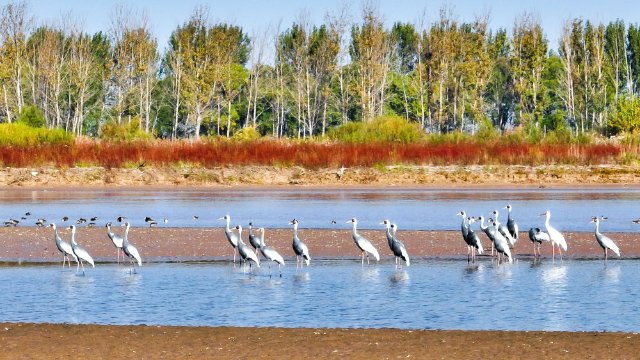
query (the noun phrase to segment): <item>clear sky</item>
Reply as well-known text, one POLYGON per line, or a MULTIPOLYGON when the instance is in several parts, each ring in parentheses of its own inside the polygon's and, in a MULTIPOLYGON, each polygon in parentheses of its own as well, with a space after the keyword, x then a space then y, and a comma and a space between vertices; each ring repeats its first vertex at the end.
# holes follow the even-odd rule
MULTIPOLYGON (((195 8, 200 5, 208 5, 211 21, 216 22, 224 21, 240 26, 250 35, 255 31, 265 31, 268 27, 280 24, 281 30, 288 27, 305 12, 311 23, 318 24, 322 22, 326 13, 343 7, 345 0, 217 0, 213 1, 197 0, 123 0, 119 1, 101 0, 27 0, 31 11, 37 21, 44 22, 55 21, 63 15, 72 14, 75 18, 83 21, 85 29, 91 33, 108 30, 112 11, 116 5, 121 4, 138 11, 146 11, 151 28, 157 37, 160 48, 164 48, 172 31, 178 26, 186 22, 195 8)), ((525 12, 530 12, 538 15, 552 48, 556 49, 563 22, 567 19, 577 17, 605 23, 619 18, 628 23, 640 23, 640 0, 570 0, 460 0, 456 1, 430 0, 373 0, 384 20, 389 25, 396 21, 415 22, 425 12, 427 24, 437 20, 439 9, 445 5, 450 7, 459 21, 472 21, 476 14, 490 13, 490 27, 495 29, 500 27, 511 28, 516 17, 525 12)), ((359 0, 348 2, 352 20, 358 21, 363 3, 359 0)))

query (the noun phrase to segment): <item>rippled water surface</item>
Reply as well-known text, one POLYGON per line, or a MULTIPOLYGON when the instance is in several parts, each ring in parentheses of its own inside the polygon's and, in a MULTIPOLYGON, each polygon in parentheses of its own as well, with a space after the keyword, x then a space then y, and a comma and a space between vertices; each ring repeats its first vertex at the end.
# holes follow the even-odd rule
MULTIPOLYGON (((234 222, 245 223, 251 221, 264 227, 285 227, 293 217, 298 218, 304 228, 330 228, 334 219, 340 225, 352 217, 358 217, 360 228, 379 228, 380 219, 388 218, 398 223, 402 229, 454 230, 459 228, 459 219, 454 215, 463 209, 470 215, 488 217, 493 209, 501 209, 509 203, 514 207, 513 215, 522 229, 542 225, 543 219, 537 215, 548 209, 552 211, 552 224, 563 231, 591 231, 592 227, 588 223, 592 216, 609 216, 605 231, 638 231, 640 227, 630 222, 640 216, 640 190, 621 188, 593 189, 469 189, 441 190, 433 189, 265 189, 256 190, 215 188, 167 190, 143 189, 124 190, 120 189, 90 190, 37 190, 15 189, 0 191, 0 220, 19 219, 26 211, 33 214, 21 223, 32 227, 39 216, 58 223, 63 215, 73 219, 98 216, 101 224, 120 215, 128 216, 134 226, 144 225, 144 218, 149 215, 159 221, 161 226, 186 227, 210 227, 223 225, 218 219, 229 212, 234 222), (169 219, 167 224, 161 223, 164 218, 169 219)), ((506 218, 506 210, 502 210, 501 220, 506 218)))
POLYGON ((601 261, 530 262, 524 261, 498 266, 488 260, 470 268, 464 261, 425 260, 414 262, 410 268, 396 270, 389 261, 362 268, 359 262, 343 261, 314 262, 311 267, 298 270, 291 264, 284 268, 283 277, 270 277, 266 267, 253 276, 228 263, 184 264, 154 264, 141 268, 138 274, 130 275, 126 268, 116 265, 99 265, 82 276, 55 266, 0 267, 0 321, 70 323, 261 326, 302 327, 388 327, 410 329, 498 329, 525 330, 615 331, 640 332, 640 306, 639 295, 640 265, 637 260, 611 261, 606 265, 601 261))

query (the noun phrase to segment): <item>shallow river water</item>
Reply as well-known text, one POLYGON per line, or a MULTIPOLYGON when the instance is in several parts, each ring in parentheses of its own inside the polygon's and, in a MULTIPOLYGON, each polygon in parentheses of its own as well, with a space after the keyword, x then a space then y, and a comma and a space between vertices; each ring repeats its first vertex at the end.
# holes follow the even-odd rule
POLYGON ((611 331, 640 332, 640 287, 640 263, 636 260, 610 261, 606 265, 601 261, 520 261, 499 266, 486 259, 471 267, 464 261, 418 260, 410 267, 398 271, 390 261, 363 267, 356 261, 315 261, 312 266, 297 270, 290 262, 284 269, 282 278, 277 276, 277 268, 272 268, 273 278, 264 264, 260 271, 252 275, 229 263, 178 264, 174 263, 145 265, 133 276, 123 266, 99 264, 95 269, 87 269, 85 276, 76 275, 75 269, 62 271, 59 266, 0 267, 0 321, 71 323, 192 325, 215 326, 350 327, 420 329, 477 329, 611 331))
POLYGON ((386 218, 398 223, 401 229, 446 230, 458 230, 460 221, 454 214, 464 209, 471 216, 484 215, 487 219, 493 209, 501 210, 501 219, 506 219, 505 205, 512 204, 514 217, 522 229, 542 225, 544 219, 538 215, 548 209, 552 212, 551 224, 562 231, 590 231, 594 228, 589 223, 592 216, 607 216, 606 231, 634 232, 640 230, 640 226, 630 222, 640 216, 640 189, 615 188, 599 189, 412 189, 290 189, 228 189, 224 188, 160 190, 154 189, 44 190, 12 189, 0 191, 0 220, 18 219, 29 211, 31 215, 19 225, 34 226, 36 218, 43 217, 50 221, 59 221, 64 215, 72 219, 98 217, 97 223, 101 225, 121 215, 128 217, 133 226, 145 226, 144 217, 149 216, 157 220, 161 226, 182 227, 210 227, 223 226, 218 218, 230 213, 234 222, 245 223, 251 221, 265 227, 287 227, 290 220, 295 217, 307 228, 333 228, 332 219, 341 225, 353 216, 358 218, 360 228, 379 228, 379 222, 386 218))

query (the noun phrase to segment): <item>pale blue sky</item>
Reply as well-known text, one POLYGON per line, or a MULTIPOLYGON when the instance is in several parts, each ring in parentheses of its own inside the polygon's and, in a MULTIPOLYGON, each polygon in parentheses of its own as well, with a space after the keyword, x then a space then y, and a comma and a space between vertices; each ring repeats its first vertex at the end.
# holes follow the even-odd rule
MULTIPOLYGON (((344 0, 285 0, 275 1, 243 0, 219 0, 215 1, 193 0, 128 0, 124 1, 94 0, 29 0, 28 4, 37 21, 44 22, 54 21, 64 14, 71 13, 75 17, 84 21, 85 29, 91 33, 101 30, 108 31, 110 14, 115 5, 124 4, 134 10, 145 10, 148 16, 151 28, 157 36, 160 48, 164 48, 172 31, 187 20, 195 7, 206 4, 209 8, 211 20, 215 22, 222 21, 242 26, 249 35, 254 31, 264 31, 268 25, 274 26, 281 22, 281 29, 287 28, 305 11, 311 22, 317 24, 322 23, 325 13, 342 7, 344 0)), ((510 29, 516 17, 525 12, 531 12, 538 15, 551 43, 550 47, 555 49, 564 20, 575 17, 579 17, 605 23, 618 18, 622 19, 627 23, 640 23, 640 0, 585 0, 581 1, 543 0, 462 0, 455 1, 431 0, 427 1, 407 0, 380 0, 375 1, 386 23, 390 24, 396 21, 415 22, 425 10, 427 23, 431 23, 438 18, 438 11, 444 5, 450 6, 459 21, 472 21, 475 14, 490 13, 490 28, 506 27, 510 29)), ((352 20, 358 20, 362 6, 362 1, 349 1, 352 20)))

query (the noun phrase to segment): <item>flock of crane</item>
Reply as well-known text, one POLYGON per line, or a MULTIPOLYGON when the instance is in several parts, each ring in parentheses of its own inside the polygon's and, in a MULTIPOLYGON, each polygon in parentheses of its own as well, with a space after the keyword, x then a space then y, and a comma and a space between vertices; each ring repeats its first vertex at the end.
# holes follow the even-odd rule
MULTIPOLYGON (((485 253, 480 238, 473 229, 472 224, 479 221, 480 228, 491 241, 491 255, 496 254, 498 263, 505 261, 513 262, 513 255, 511 251, 519 238, 519 231, 517 223, 511 216, 512 206, 507 204, 508 218, 506 224, 499 223, 499 210, 492 211, 493 217, 487 219, 488 225, 486 225, 484 216, 472 217, 462 211, 456 215, 462 217, 461 229, 463 239, 467 246, 468 261, 475 262, 476 255, 485 253)), ((224 230, 227 240, 233 248, 233 261, 236 262, 236 254, 240 255, 242 262, 249 264, 249 272, 254 264, 260 268, 260 256, 268 262, 270 270, 272 261, 277 264, 281 276, 285 262, 283 256, 273 247, 265 244, 265 228, 260 228, 254 233, 253 224, 249 223, 248 239, 252 249, 243 241, 242 234, 243 229, 241 224, 231 228, 231 217, 226 215, 218 219, 227 222, 224 230)), ((53 229, 55 244, 63 256, 63 268, 67 262, 70 269, 72 258, 77 264, 76 272, 81 270, 84 276, 84 261, 95 268, 95 263, 89 252, 76 242, 76 226, 72 225, 67 228, 71 230, 71 242, 65 242, 60 236, 54 222, 48 225, 53 229)), ((550 224, 551 212, 547 211, 540 216, 546 216, 544 231, 537 227, 529 229, 528 234, 533 246, 534 257, 539 257, 541 244, 546 241, 552 245, 552 255, 554 259, 556 246, 562 260, 562 251, 567 251, 567 243, 563 235, 550 224)), ((106 223, 107 235, 116 248, 117 261, 120 262, 120 253, 129 260, 130 272, 136 272, 135 265, 142 266, 142 261, 139 251, 128 239, 130 224, 123 216, 116 219, 125 229, 122 236, 113 231, 111 222, 106 223)), ((396 267, 402 266, 402 260, 406 266, 410 266, 410 258, 404 243, 396 237, 397 225, 387 220, 383 220, 380 225, 384 225, 389 248, 394 255, 396 267)), ((371 257, 380 260, 379 252, 368 239, 358 233, 356 217, 348 221, 352 226, 352 238, 361 253, 361 262, 363 266, 366 257, 368 265, 371 257)), ((296 258, 296 267, 309 266, 311 259, 308 246, 298 236, 298 220, 294 218, 290 223, 293 227, 293 237, 292 248, 296 258)), ((600 221, 607 218, 592 217, 591 223, 595 223, 595 239, 603 249, 605 261, 608 259, 608 249, 620 257, 620 250, 613 240, 599 232, 600 221)), ((148 216, 145 221, 152 226, 158 224, 148 216)), ((39 226, 44 226, 45 219, 38 219, 39 226)), ((85 222, 80 219, 77 224, 85 222)))
MULTIPOLYGON (((511 216, 512 206, 507 204, 508 216, 506 225, 498 221, 499 213, 497 209, 491 213, 496 217, 488 219, 489 226, 484 226, 484 216, 474 217, 467 217, 465 211, 462 211, 456 215, 462 216, 462 221, 461 228, 463 239, 467 245, 468 261, 475 261, 476 253, 481 255, 484 251, 479 237, 472 229, 471 224, 477 221, 480 221, 480 229, 485 233, 492 243, 492 256, 494 253, 494 247, 497 253, 499 264, 505 256, 508 262, 513 262, 513 257, 511 251, 519 237, 519 231, 517 223, 511 216)), ((555 258, 555 249, 557 245, 561 260, 562 258, 562 251, 567 251, 567 243, 562 233, 550 225, 551 212, 548 210, 540 216, 546 216, 545 224, 546 232, 537 227, 530 228, 528 232, 529 238, 533 244, 533 251, 534 257, 539 257, 541 244, 544 242, 550 242, 552 246, 552 257, 555 258)), ((612 251, 619 257, 621 252, 612 239, 600 233, 599 228, 600 220, 605 218, 592 217, 591 223, 595 223, 595 238, 597 242, 603 249, 605 261, 608 259, 608 250, 612 251)))

